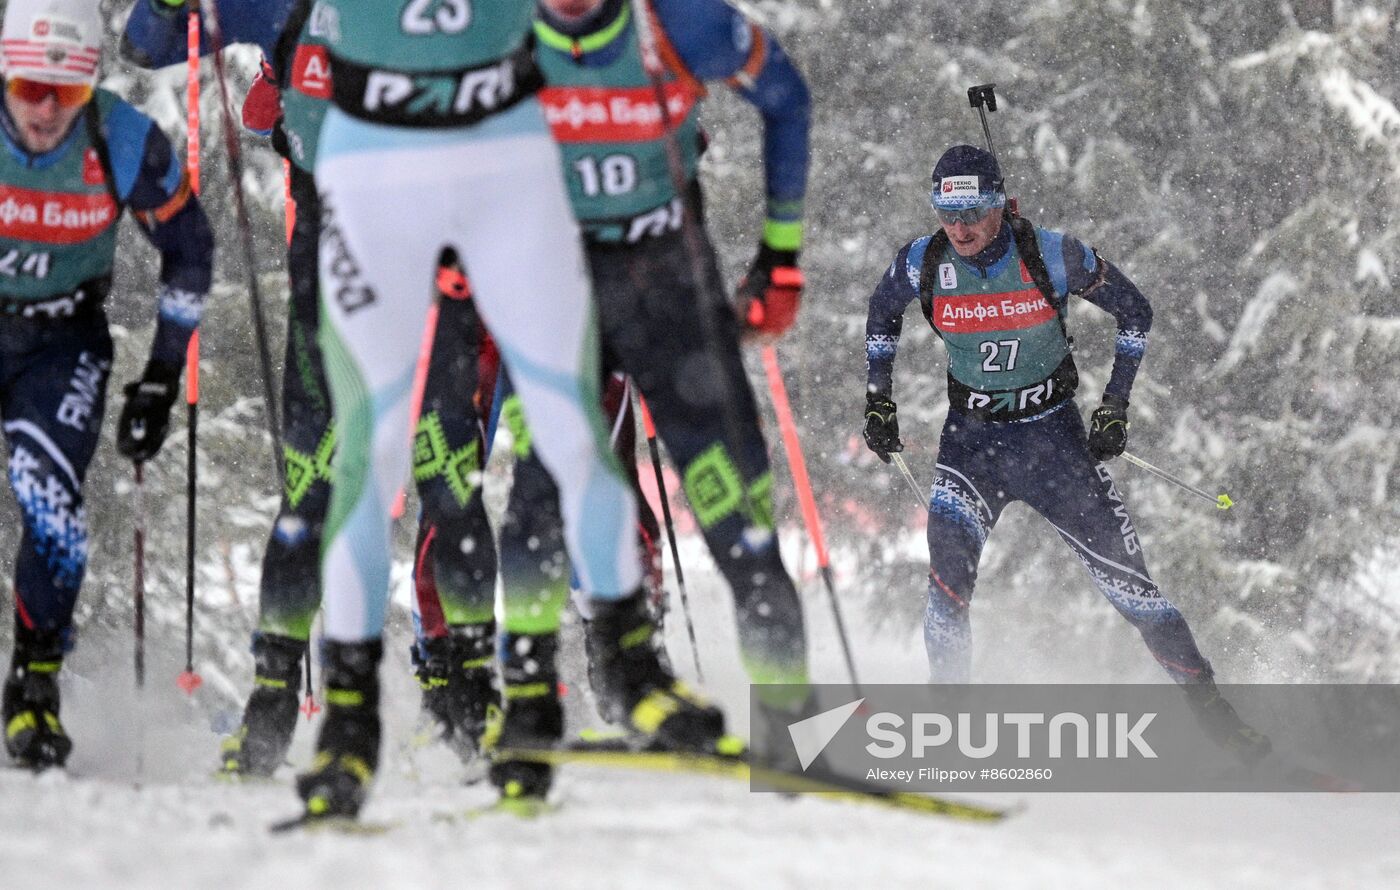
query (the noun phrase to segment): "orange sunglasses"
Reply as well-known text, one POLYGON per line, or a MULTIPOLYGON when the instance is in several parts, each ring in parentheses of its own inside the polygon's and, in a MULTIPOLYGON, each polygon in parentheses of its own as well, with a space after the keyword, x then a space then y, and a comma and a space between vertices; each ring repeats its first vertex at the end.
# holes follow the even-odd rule
POLYGON ((83 83, 50 83, 21 78, 8 78, 6 82, 7 93, 23 101, 34 104, 42 103, 52 94, 60 107, 70 108, 82 106, 92 98, 93 90, 91 85, 83 83))

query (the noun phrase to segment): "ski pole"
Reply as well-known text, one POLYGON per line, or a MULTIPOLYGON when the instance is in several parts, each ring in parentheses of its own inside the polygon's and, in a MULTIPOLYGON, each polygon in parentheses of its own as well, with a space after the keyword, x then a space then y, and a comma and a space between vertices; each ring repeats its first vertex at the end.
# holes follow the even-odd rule
POLYGON ((917 483, 909 469, 901 454, 893 451, 890 455, 893 461, 914 493, 921 508, 927 508, 923 491, 917 483))
POLYGON ((199 371, 198 367, 199 335, 197 331, 191 337, 187 351, 186 396, 188 415, 187 496, 186 573, 185 669, 177 678, 177 685, 189 696, 202 685, 202 677, 194 670, 193 657, 195 591, 196 505, 197 483, 197 432, 199 371))
POLYGON ((134 463, 135 484, 134 489, 134 571, 133 594, 134 616, 134 662, 135 684, 138 691, 144 689, 145 671, 145 580, 144 563, 145 517, 143 464, 139 461, 134 463))
POLYGON ((216 78, 219 87, 220 109, 236 216, 249 287, 249 298, 263 388, 263 397, 271 441, 275 472, 280 485, 285 485, 282 445, 270 347, 258 278, 251 223, 242 185, 243 167, 239 135, 231 109, 231 102, 223 56, 223 39, 216 4, 211 4, 208 20, 216 78))
POLYGON ((1121 456, 1127 461, 1147 471, 1152 474, 1216 505, 1219 510, 1229 510, 1235 503, 1226 492, 1213 496, 1208 492, 1185 481, 1179 477, 1125 451, 1121 456))
POLYGON ((200 190, 200 21, 198 0, 188 0, 189 10, 187 32, 187 148, 186 165, 192 191, 197 195, 200 190))
MULTIPOLYGON (((186 364, 187 439, 186 584, 186 668, 177 678, 177 685, 190 696, 202 683, 202 679, 193 667, 193 624, 194 618, 197 464, 198 381, 199 367, 199 332, 194 331, 187 346, 186 364)), ((200 191, 200 21, 198 0, 188 0, 189 13, 187 27, 187 112, 186 169, 192 192, 197 195, 200 191)))
POLYGON ((698 644, 688 603, 688 596, 669 500, 666 489, 655 427, 645 400, 637 392, 637 401, 652 463, 669 545, 676 573, 677 584, 689 639, 691 645, 698 682, 705 682, 699 656, 698 644))
MULTIPOLYGON (((440 299, 435 297, 428 311, 420 344, 420 350, 413 379, 410 400, 410 415, 408 432, 411 441, 415 435, 420 416, 430 369, 433 346, 435 340, 440 311, 440 299)), ((391 517, 396 520, 403 516, 406 504, 406 486, 401 485, 391 508, 391 517)))
MULTIPOLYGON (((995 112, 997 108, 997 103, 994 91, 995 83, 972 86, 968 90, 968 97, 971 106, 977 110, 983 129, 989 153, 996 159, 996 153, 988 120, 987 112, 995 112)), ((1003 184, 1006 179, 1003 172, 1003 184)))
POLYGON ((813 495, 793 415, 774 345, 768 345, 763 348, 762 355, 774 406, 790 468, 798 494, 804 521, 816 551, 819 567, 828 593, 836 629, 852 684, 858 688, 860 684, 835 589, 833 577, 821 523, 813 495))

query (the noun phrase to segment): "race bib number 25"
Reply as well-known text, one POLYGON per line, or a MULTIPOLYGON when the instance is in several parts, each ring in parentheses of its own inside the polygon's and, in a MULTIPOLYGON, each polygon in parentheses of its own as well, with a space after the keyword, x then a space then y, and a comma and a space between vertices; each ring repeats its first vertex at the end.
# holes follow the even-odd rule
POLYGON ((447 34, 455 34, 463 32, 470 24, 472 19, 471 0, 411 0, 405 5, 401 18, 401 29, 406 34, 418 36, 440 33, 447 34))

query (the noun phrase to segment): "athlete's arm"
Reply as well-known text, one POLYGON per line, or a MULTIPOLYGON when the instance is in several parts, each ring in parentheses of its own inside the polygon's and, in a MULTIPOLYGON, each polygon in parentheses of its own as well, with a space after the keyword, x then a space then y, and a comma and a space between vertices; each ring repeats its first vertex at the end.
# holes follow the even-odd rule
MULTIPOLYGON (((136 0, 121 39, 121 54, 128 61, 140 67, 154 69, 182 63, 187 57, 188 5, 183 2, 170 3, 165 0, 136 0)), ((234 0, 234 2, 218 2, 217 10, 224 46, 246 43, 258 44, 267 58, 273 57, 276 42, 296 0, 234 0)), ((201 15, 201 56, 214 51, 207 25, 207 15, 201 15)))
POLYGON ((772 35, 751 21, 723 0, 652 0, 657 14, 679 56, 693 75, 701 81, 726 81, 758 110, 764 121, 764 153, 767 205, 764 243, 773 250, 796 251, 802 246, 802 219, 809 160, 810 96, 803 77, 772 35))
POLYGON ((1114 317, 1117 323, 1114 365, 1105 393, 1128 402, 1135 377, 1145 352, 1153 315, 1149 301, 1121 271, 1071 236, 1059 236, 1045 232, 1059 241, 1057 247, 1050 238, 1042 236, 1042 248, 1057 289, 1062 293, 1077 294, 1114 317), (1056 252, 1061 262, 1050 262, 1056 252))
POLYGON ((136 215, 161 256, 157 327, 151 350, 151 364, 178 371, 183 364, 187 343, 202 317, 205 296, 210 288, 212 276, 213 234, 209 222, 190 186, 183 164, 164 134, 149 119, 124 103, 117 103, 103 124, 119 197, 136 215))
POLYGON ((907 245, 900 250, 870 297, 866 327, 867 393, 889 398, 892 394, 892 381, 893 369, 902 329, 903 314, 910 303, 918 299, 918 286, 913 276, 918 272, 910 265, 910 254, 915 246, 923 244, 917 252, 921 255, 928 242, 926 238, 907 245))

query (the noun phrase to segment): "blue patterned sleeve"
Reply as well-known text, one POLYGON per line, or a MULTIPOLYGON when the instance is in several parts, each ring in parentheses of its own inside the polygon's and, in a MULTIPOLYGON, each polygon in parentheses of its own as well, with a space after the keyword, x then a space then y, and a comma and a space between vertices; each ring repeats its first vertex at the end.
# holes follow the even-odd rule
POLYGON ((803 210, 809 165, 810 93, 802 75, 771 33, 750 21, 746 15, 723 0, 654 0, 654 7, 679 56, 697 79, 708 82, 726 80, 742 97, 756 108, 764 122, 763 148, 767 202, 766 240, 774 249, 797 249, 801 246, 803 210))
POLYGON ((891 398, 893 368, 902 330, 903 314, 910 303, 918 299, 920 266, 929 238, 922 238, 901 248, 870 298, 866 326, 867 392, 891 398))
POLYGON ((161 256, 160 284, 157 326, 151 356, 153 362, 177 368, 183 363, 186 344, 201 320, 205 297, 212 283, 213 230, 190 186, 181 160, 162 131, 154 123, 126 103, 116 103, 103 123, 118 193, 141 222, 144 231, 161 256))
POLYGON ((1114 365, 1104 394, 1128 402, 1134 381, 1145 352, 1153 317, 1150 302, 1117 267, 1103 259, 1072 236, 1042 231, 1042 248, 1053 282, 1062 294, 1075 294, 1114 316, 1117 324, 1114 365))

